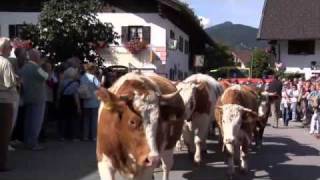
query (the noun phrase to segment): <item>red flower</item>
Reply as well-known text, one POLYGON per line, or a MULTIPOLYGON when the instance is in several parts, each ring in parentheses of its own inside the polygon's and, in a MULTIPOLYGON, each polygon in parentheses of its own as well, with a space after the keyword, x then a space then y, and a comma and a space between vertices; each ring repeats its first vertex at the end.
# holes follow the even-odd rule
POLYGON ((143 42, 145 41, 140 41, 140 39, 133 39, 135 40, 131 40, 124 44, 125 46, 128 50, 129 51, 133 54, 137 54, 146 49, 147 47, 147 43, 143 42))

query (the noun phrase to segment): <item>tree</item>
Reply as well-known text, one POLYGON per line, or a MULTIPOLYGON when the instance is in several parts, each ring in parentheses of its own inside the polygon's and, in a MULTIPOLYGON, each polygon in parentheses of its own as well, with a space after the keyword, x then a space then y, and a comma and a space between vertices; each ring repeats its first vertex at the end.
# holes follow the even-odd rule
POLYGON ((75 55, 80 57, 80 59, 86 59, 90 61, 97 61, 101 59, 97 52, 98 48, 103 48, 107 45, 112 43, 117 44, 116 39, 119 37, 117 33, 113 31, 113 25, 109 23, 103 23, 97 18, 97 14, 102 7, 102 3, 98 0, 77 1, 69 0, 51 0, 44 3, 39 20, 39 24, 35 25, 30 24, 25 27, 21 38, 29 39, 33 42, 33 46, 38 48, 56 62, 61 62, 75 55))
POLYGON ((253 55, 252 62, 248 62, 250 63, 246 65, 249 67, 252 67, 252 77, 256 77, 260 78, 266 75, 272 74, 273 70, 270 60, 270 54, 269 54, 264 51, 260 49, 256 49, 253 51, 253 55))
POLYGON ((213 69, 225 66, 232 66, 234 65, 233 58, 230 52, 228 47, 224 45, 220 44, 216 44, 216 46, 214 47, 210 47, 206 48, 205 55, 205 62, 206 68, 211 69, 213 69))

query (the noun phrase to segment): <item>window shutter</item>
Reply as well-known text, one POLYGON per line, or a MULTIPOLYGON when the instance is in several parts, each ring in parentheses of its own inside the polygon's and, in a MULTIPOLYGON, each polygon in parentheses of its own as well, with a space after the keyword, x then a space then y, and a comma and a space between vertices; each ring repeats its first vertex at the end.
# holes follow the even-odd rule
POLYGON ((121 41, 123 43, 129 42, 128 41, 128 37, 129 33, 128 30, 128 26, 122 26, 121 41))
POLYGON ((15 38, 16 36, 16 26, 14 25, 9 25, 9 38, 15 38))
POLYGON ((143 29, 143 40, 148 44, 150 44, 151 40, 151 27, 149 26, 144 26, 143 29))

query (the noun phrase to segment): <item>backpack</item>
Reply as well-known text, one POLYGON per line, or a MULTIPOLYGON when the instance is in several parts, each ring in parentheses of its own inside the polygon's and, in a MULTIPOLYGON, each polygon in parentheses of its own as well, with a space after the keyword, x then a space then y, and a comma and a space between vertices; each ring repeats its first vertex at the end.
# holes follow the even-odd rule
MULTIPOLYGON (((81 99, 89 99, 93 97, 94 95, 93 91, 94 91, 93 89, 88 86, 88 84, 82 84, 84 83, 80 84, 80 86, 78 90, 79 95, 81 99)), ((95 86, 94 81, 96 79, 93 79, 92 83, 90 80, 89 82, 93 84, 96 88, 96 84, 95 86)))

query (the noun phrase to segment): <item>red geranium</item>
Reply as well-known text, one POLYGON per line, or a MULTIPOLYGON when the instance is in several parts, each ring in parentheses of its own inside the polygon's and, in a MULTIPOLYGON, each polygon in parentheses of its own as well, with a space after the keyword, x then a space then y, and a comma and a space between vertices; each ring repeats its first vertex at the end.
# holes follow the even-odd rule
POLYGON ((18 48, 31 49, 32 47, 32 41, 30 40, 22 40, 17 38, 15 39, 11 42, 12 47, 14 48, 18 48))
POLYGON ((134 39, 132 40, 131 40, 124 44, 125 46, 128 50, 129 51, 133 54, 137 54, 146 49, 148 44, 146 42, 142 41, 139 39, 134 39))

